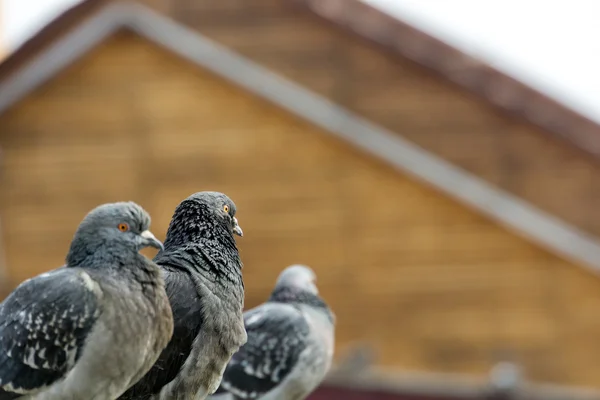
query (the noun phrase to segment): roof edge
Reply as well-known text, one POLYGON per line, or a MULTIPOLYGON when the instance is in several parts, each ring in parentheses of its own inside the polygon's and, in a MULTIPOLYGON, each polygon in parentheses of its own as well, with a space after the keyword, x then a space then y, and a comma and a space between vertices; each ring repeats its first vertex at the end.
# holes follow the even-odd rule
POLYGON ((61 36, 65 34, 83 18, 93 13, 112 0, 82 0, 68 8, 44 26, 21 44, 13 51, 6 55, 0 63, 0 76, 4 78, 23 65, 28 55, 37 51, 46 46, 49 38, 53 39, 61 36))
POLYGON ((211 72, 317 126, 407 175, 438 190, 466 206, 486 216, 526 239, 557 255, 600 274, 600 243, 597 238, 577 229, 471 174, 428 152, 394 133, 379 126, 271 71, 146 7, 135 2, 114 2, 84 21, 74 30, 50 43, 33 59, 11 75, 11 79, 0 81, 0 113, 4 111, 119 29, 128 28, 190 62, 211 72))
MULTIPOLYGON (((9 58, 6 62, 11 63, 7 68, 11 69, 7 78, 0 81, 0 114, 19 101, 33 90, 51 78, 92 49, 124 25, 129 16, 130 9, 126 3, 115 2, 108 5, 106 1, 88 0, 81 3, 101 3, 107 5, 100 9, 93 9, 96 13, 82 24, 85 29, 79 29, 77 36, 71 32, 60 34, 57 40, 44 44, 44 49, 32 60, 25 62, 17 53, 13 59, 9 58)), ((36 46, 42 42, 39 38, 47 34, 46 29, 54 31, 57 24, 51 23, 24 45, 23 51, 29 51, 28 46, 36 46)), ((88 8, 81 9, 76 6, 59 16, 58 21, 66 18, 83 17, 82 10, 89 12, 88 8)))
POLYGON ((280 0, 286 3, 304 8, 345 30, 377 44, 391 53, 408 59, 430 70, 506 112, 521 118, 566 141, 596 158, 600 158, 600 125, 557 100, 500 71, 484 61, 475 58, 412 25, 373 6, 359 0, 280 0))

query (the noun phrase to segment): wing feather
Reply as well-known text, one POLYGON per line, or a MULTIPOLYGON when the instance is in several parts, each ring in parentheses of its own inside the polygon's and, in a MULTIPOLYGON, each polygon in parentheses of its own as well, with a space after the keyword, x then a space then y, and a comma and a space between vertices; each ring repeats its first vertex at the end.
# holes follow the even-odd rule
POLYGON ((0 306, 0 387, 6 391, 18 393, 31 393, 48 386, 65 376, 73 367, 81 354, 85 341, 100 313, 99 301, 94 281, 83 270, 72 268, 62 268, 38 276, 24 282, 13 291, 0 306))
POLYGON ((217 393, 229 392, 236 397, 254 399, 261 396, 270 391, 283 381, 293 370, 306 346, 310 331, 309 325, 299 311, 291 305, 273 304, 268 303, 245 313, 245 324, 248 336, 248 341, 232 358, 225 371, 220 389, 217 393))

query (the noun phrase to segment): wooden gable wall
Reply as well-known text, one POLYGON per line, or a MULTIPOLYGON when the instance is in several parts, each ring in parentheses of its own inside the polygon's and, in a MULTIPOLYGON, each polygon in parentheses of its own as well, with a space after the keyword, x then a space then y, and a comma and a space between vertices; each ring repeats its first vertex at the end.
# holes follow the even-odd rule
POLYGON ((245 266, 248 308, 264 301, 280 270, 291 263, 305 263, 315 268, 322 293, 336 311, 338 322, 338 353, 359 340, 374 344, 381 364, 411 369, 487 373, 498 349, 516 349, 532 378, 567 383, 596 385, 600 370, 600 318, 600 281, 578 267, 569 264, 516 237, 474 213, 311 126, 128 33, 120 33, 0 116, 0 146, 2 150, 0 205, 9 268, 14 283, 61 264, 74 230, 85 213, 101 202, 134 199, 153 215, 153 231, 162 238, 176 203, 197 190, 218 190, 228 193, 238 205, 238 216, 246 236, 238 240, 245 266))
POLYGON ((258 0, 251 2, 236 0, 142 0, 148 4, 242 54, 396 132, 457 165, 593 234, 600 236, 600 213, 595 212, 600 198, 600 164, 577 149, 540 131, 531 125, 501 112, 423 68, 403 58, 391 55, 372 43, 343 31, 302 8, 293 7, 294 0, 258 0))

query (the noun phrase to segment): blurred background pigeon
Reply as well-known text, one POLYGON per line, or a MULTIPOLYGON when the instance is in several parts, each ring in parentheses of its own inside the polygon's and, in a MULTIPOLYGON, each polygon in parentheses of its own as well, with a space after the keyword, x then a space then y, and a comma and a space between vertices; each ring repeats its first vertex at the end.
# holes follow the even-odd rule
POLYGON ((484 400, 514 400, 523 399, 525 395, 522 387, 523 381, 523 370, 521 366, 509 361, 503 361, 495 364, 490 372, 488 384, 484 390, 483 396, 484 400))
POLYGON ((320 298, 315 284, 316 276, 310 268, 300 265, 294 265, 285 269, 280 275, 271 296, 267 302, 245 313, 244 318, 249 341, 233 357, 225 371, 221 385, 212 400, 260 399, 299 400, 306 398, 323 380, 330 367, 334 350, 334 333, 335 317, 325 302, 320 298))
POLYGON ((0 389, 0 399, 10 399, 26 393, 30 399, 115 399, 147 372, 169 341, 173 330, 172 316, 159 267, 137 251, 149 246, 161 249, 161 244, 149 230, 150 216, 139 206, 131 201, 102 205, 91 211, 82 222, 75 234, 64 267, 27 280, 15 289, 0 306, 0 389))
POLYGON ((244 288, 242 277, 242 264, 233 234, 244 235, 236 219, 236 206, 226 195, 216 192, 199 192, 182 201, 176 209, 167 233, 164 249, 157 254, 155 261, 163 268, 167 291, 173 311, 175 326, 173 338, 151 371, 139 382, 123 395, 122 399, 203 399, 217 389, 224 369, 231 357, 247 339, 243 323, 244 288))

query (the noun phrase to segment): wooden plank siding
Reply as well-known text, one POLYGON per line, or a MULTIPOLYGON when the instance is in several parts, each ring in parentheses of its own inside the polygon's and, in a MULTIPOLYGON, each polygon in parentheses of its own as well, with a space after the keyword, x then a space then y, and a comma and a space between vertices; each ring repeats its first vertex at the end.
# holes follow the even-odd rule
POLYGON ((337 336, 339 354, 358 340, 371 342, 378 352, 381 366, 486 374, 500 349, 515 349, 533 379, 595 386, 600 372, 600 341, 600 281, 594 276, 530 244, 432 190, 401 176, 394 170, 300 120, 159 49, 132 34, 123 31, 0 116, 0 146, 2 150, 0 208, 9 266, 13 283, 61 264, 77 223, 89 209, 102 202, 134 199, 153 215, 153 231, 162 238, 177 202, 199 189, 226 191, 238 205, 238 217, 246 235, 238 241, 244 261, 248 308, 264 301, 280 270, 288 264, 303 262, 315 268, 322 293, 335 309, 339 322, 337 336))
POLYGON ((600 164, 581 151, 540 131, 535 127, 498 110, 411 61, 394 56, 364 39, 347 33, 300 7, 294 7, 291 0, 258 0, 250 3, 239 0, 210 1, 206 0, 162 0, 170 3, 160 8, 162 12, 168 11, 173 18, 267 67, 402 135, 447 160, 595 235, 600 235, 600 214, 595 211, 600 197, 600 164))

